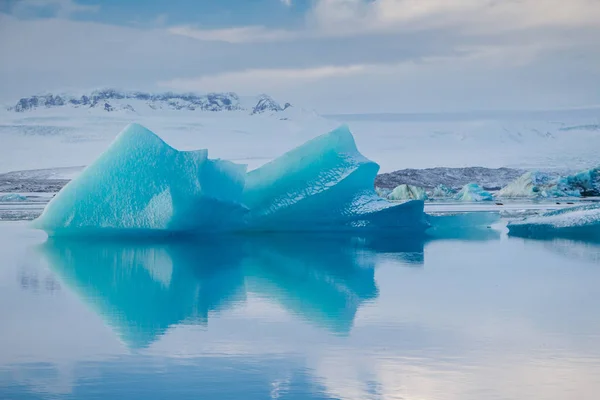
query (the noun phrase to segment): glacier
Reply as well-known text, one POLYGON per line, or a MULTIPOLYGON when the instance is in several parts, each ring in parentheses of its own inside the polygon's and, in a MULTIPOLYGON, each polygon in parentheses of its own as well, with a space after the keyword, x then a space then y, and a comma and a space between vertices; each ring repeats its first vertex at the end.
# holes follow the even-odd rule
POLYGON ((475 183, 471 183, 466 185, 455 195, 454 199, 460 201, 469 202, 488 201, 493 199, 492 195, 488 192, 475 183))
POLYGON ((509 230, 509 235, 523 237, 537 238, 558 237, 567 237, 591 239, 591 238, 600 239, 600 204, 590 204, 586 205, 567 208, 527 217, 523 219, 509 222, 507 226, 509 230))
POLYGON ((581 171, 571 175, 560 176, 538 171, 529 172, 523 175, 499 191, 495 196, 499 198, 543 198, 600 196, 600 167, 581 171))
POLYGON ((255 170, 246 173, 246 166, 226 161, 209 159, 207 150, 177 151, 151 131, 138 124, 131 124, 125 128, 102 155, 62 189, 49 203, 40 217, 33 222, 34 227, 44 230, 51 236, 137 234, 175 235, 211 232, 268 231, 326 231, 386 229, 424 232, 429 225, 423 212, 424 202, 416 200, 395 204, 380 198, 375 191, 374 182, 380 166, 366 158, 358 151, 350 130, 345 126, 313 139, 255 170))
POLYGON ((402 184, 392 190, 392 192, 386 197, 390 200, 396 201, 407 200, 427 200, 428 196, 423 188, 417 186, 402 184))

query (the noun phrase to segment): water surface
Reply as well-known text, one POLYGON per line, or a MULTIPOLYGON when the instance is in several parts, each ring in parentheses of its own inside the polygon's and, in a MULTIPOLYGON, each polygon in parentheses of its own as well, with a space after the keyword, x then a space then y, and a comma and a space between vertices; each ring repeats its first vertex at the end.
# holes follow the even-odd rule
POLYGON ((43 233, 29 230, 24 222, 2 222, 0 232, 0 398, 5 399, 199 399, 575 399, 597 399, 600 392, 600 244, 562 240, 540 241, 510 238, 493 229, 471 230, 429 238, 320 236, 293 235, 233 237, 173 242, 135 242, 47 240, 43 233))

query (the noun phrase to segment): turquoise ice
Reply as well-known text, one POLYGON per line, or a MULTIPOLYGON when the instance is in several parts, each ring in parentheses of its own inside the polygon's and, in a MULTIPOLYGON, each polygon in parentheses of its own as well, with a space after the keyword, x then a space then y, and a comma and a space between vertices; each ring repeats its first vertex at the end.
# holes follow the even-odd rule
POLYGON ((53 236, 72 235, 158 234, 163 235, 250 231, 297 231, 392 230, 423 232, 428 226, 423 209, 424 201, 409 201, 399 204, 393 204, 379 197, 374 190, 374 181, 380 166, 365 158, 357 149, 352 135, 346 126, 318 137, 247 174, 245 166, 225 161, 208 159, 208 150, 179 151, 169 146, 156 135, 140 125, 132 124, 122 131, 112 145, 91 165, 56 195, 33 225, 53 236))
POLYGON ((131 124, 123 130, 112 144, 97 160, 66 186, 52 199, 34 225, 53 235, 142 233, 178 233, 225 229, 244 211, 241 201, 246 167, 226 161, 208 159, 207 150, 189 151, 177 151, 168 145, 152 132, 137 124, 131 124))
POLYGON ((253 230, 335 230, 374 229, 423 230, 428 226, 423 212, 424 202, 415 200, 399 204, 391 203, 379 197, 373 188, 379 165, 367 159, 357 149, 354 139, 346 125, 316 138, 257 169, 248 173, 242 203, 250 210, 246 217, 246 228, 253 230))
POLYGON ((477 184, 471 183, 464 186, 455 196, 455 200, 469 202, 488 201, 493 199, 492 195, 486 191, 477 184))
POLYGON ((572 197, 600 196, 600 168, 592 168, 594 169, 585 170, 571 175, 559 176, 537 171, 528 172, 509 184, 497 193, 497 197, 502 198, 533 198, 572 197))
POLYGON ((591 239, 600 239, 600 204, 590 204, 579 206, 548 212, 541 215, 532 216, 519 220, 513 221, 508 224, 509 234, 515 236, 538 238, 555 237, 567 237, 591 239))
POLYGON ((386 197, 390 200, 396 201, 409 200, 427 200, 428 196, 423 188, 417 186, 402 184, 393 189, 393 191, 386 197))

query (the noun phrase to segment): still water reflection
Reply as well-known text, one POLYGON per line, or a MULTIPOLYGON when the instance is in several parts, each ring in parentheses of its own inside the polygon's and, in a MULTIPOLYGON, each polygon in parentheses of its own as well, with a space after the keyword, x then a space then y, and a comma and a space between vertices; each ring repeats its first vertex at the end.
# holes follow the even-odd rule
POLYGON ((595 399, 600 392, 600 314, 596 306, 600 300, 600 244, 565 240, 539 241, 508 238, 493 230, 461 231, 459 237, 441 229, 431 238, 280 235, 212 238, 182 242, 51 240, 36 237, 19 224, 0 225, 0 237, 5 237, 3 266, 0 272, 0 334, 0 398, 78 398, 329 399, 502 399, 513 398, 562 399, 566 398, 595 399))

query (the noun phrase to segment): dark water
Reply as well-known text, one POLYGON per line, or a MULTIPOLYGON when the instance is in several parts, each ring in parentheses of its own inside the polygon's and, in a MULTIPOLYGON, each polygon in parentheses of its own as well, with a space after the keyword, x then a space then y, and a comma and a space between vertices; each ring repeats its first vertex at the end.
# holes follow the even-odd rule
POLYGON ((600 244, 559 240, 539 241, 509 238, 492 229, 440 234, 436 239, 387 237, 293 236, 248 236, 180 242, 47 241, 43 234, 30 230, 22 223, 0 223, 0 399, 491 399, 598 399, 600 390, 600 244))

